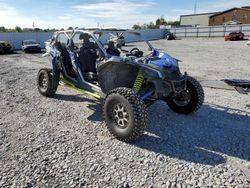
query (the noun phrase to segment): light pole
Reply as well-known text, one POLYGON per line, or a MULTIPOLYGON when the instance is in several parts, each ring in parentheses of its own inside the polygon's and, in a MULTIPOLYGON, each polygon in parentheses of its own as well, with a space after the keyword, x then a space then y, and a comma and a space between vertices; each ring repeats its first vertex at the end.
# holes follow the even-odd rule
POLYGON ((195 0, 194 10, 194 14, 196 14, 197 10, 197 0, 195 0))

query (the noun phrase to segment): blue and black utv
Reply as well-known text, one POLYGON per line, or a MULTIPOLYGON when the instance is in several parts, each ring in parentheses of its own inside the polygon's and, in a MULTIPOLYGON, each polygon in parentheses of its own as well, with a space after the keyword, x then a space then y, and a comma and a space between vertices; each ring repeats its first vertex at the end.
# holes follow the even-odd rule
MULTIPOLYGON (((99 30, 90 32, 85 30, 71 30, 56 32, 51 40, 47 45, 47 55, 50 55, 52 63, 52 69, 41 69, 38 74, 37 79, 38 89, 41 94, 47 97, 52 97, 56 92, 60 79, 62 79, 71 85, 99 96, 104 99, 103 106, 103 112, 106 124, 110 132, 118 139, 127 142, 133 141, 143 134, 147 121, 147 115, 146 108, 158 100, 163 100, 174 111, 181 114, 189 114, 198 110, 204 102, 204 95, 203 88, 197 80, 187 75, 180 72, 177 59, 171 57, 166 53, 162 53, 157 50, 146 40, 148 54, 144 55, 145 51, 135 48, 128 50, 123 50, 120 46, 116 46, 113 41, 109 41, 107 45, 103 45, 100 41, 100 36, 104 35, 104 31, 99 30)), ((132 31, 128 33, 140 36, 140 34, 132 31)))

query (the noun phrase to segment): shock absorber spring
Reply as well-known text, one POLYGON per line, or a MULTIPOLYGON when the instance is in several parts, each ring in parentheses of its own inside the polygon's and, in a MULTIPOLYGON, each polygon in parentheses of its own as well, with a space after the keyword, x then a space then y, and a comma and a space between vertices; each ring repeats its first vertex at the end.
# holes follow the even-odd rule
POLYGON ((144 80, 144 76, 142 71, 140 69, 139 71, 133 86, 133 89, 137 94, 140 90, 144 80))

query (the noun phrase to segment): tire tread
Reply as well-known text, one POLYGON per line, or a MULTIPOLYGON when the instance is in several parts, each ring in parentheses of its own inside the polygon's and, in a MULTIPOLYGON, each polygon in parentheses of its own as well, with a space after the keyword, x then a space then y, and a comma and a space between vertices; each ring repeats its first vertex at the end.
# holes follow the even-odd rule
POLYGON ((195 78, 189 76, 188 75, 187 80, 190 84, 192 84, 195 89, 197 96, 197 103, 194 108, 187 108, 179 107, 172 101, 167 102, 169 107, 174 111, 178 113, 184 114, 188 114, 196 112, 200 109, 203 104, 205 96, 204 95, 204 91, 201 85, 195 78))
MULTIPOLYGON (((132 89, 123 87, 119 87, 112 90, 108 93, 104 101, 105 104, 106 99, 110 97, 115 94, 118 94, 122 96, 126 99, 128 100, 132 107, 134 116, 134 125, 132 133, 127 137, 126 138, 122 138, 116 135, 114 131, 108 126, 107 127, 110 133, 119 140, 123 141, 124 142, 130 142, 134 141, 144 133, 144 130, 146 126, 148 119, 146 108, 144 104, 140 99, 139 97, 132 89)), ((105 123, 107 124, 106 117, 105 119, 105 123)), ((104 112, 104 108, 103 107, 103 112, 104 112)), ((102 106, 104 107, 105 105, 102 106)), ((105 113, 104 116, 105 118, 105 113)))
POLYGON ((52 69, 47 68, 43 68, 38 72, 37 81, 37 85, 39 93, 43 95, 44 96, 49 97, 53 97, 55 95, 59 82, 53 89, 52 78, 52 69), (48 88, 46 92, 41 92, 41 90, 39 88, 39 75, 41 71, 45 71, 48 74, 49 78, 49 83, 48 88))

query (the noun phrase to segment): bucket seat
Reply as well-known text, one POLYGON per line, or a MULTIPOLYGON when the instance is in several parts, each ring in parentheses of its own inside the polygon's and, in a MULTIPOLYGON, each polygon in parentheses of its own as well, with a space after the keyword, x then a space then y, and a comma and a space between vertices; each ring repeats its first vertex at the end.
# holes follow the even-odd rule
POLYGON ((94 42, 90 42, 90 40, 88 40, 92 37, 88 34, 84 33, 79 36, 80 41, 81 40, 83 40, 83 43, 81 48, 80 49, 79 53, 79 57, 81 64, 81 68, 83 72, 84 73, 93 72, 91 73, 96 73, 96 65, 97 53, 96 46, 94 42))

